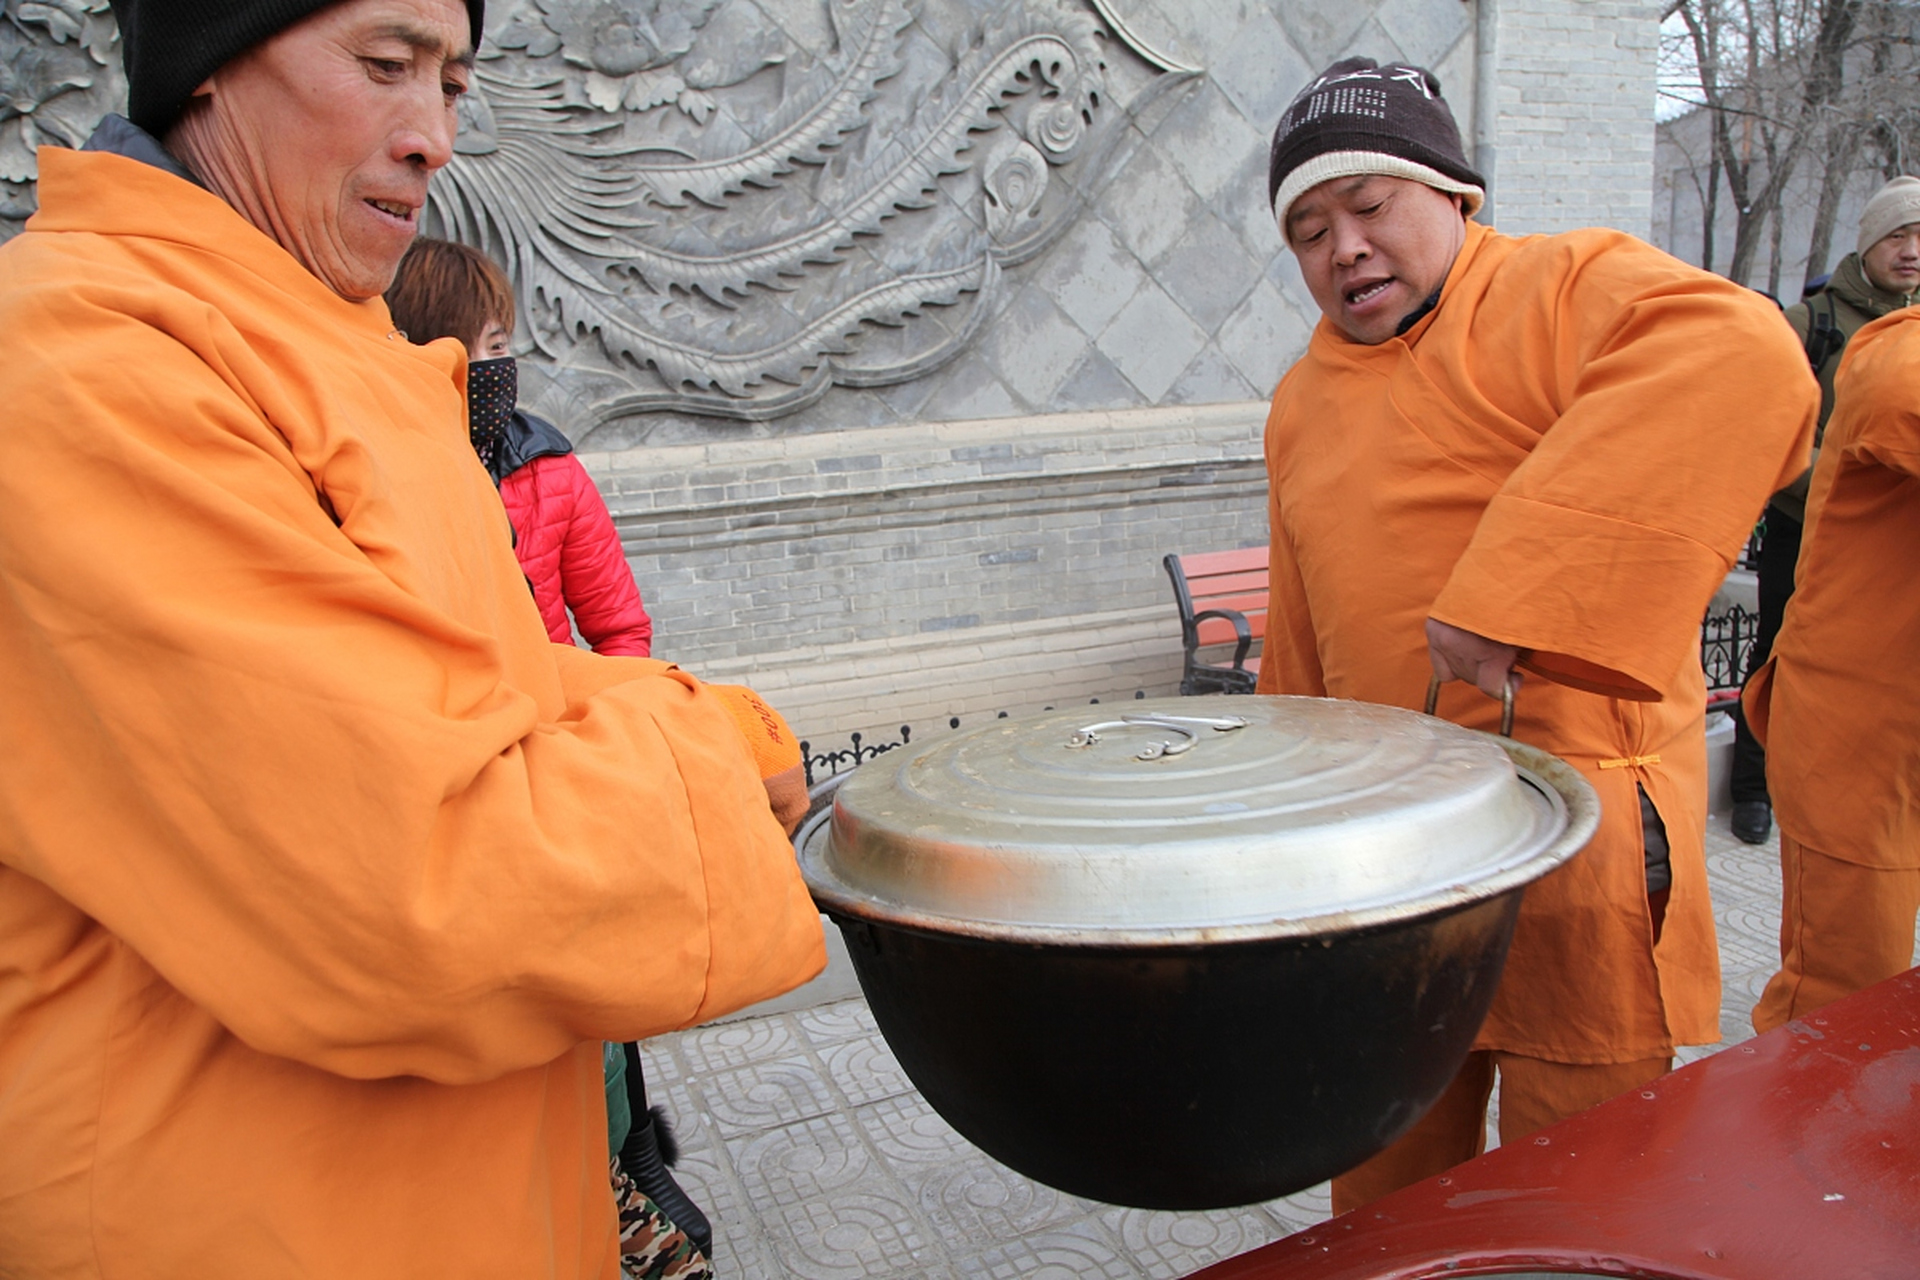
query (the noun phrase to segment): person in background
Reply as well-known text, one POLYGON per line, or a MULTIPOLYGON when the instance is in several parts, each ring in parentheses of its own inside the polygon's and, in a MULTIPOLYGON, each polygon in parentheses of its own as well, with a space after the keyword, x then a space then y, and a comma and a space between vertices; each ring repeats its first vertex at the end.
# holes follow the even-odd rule
MULTIPOLYGON (((573 626, 594 652, 649 657, 652 629, 605 503, 564 435, 552 424, 517 408, 517 365, 510 351, 516 311, 513 287, 494 260, 464 244, 419 236, 407 251, 385 296, 396 326, 417 344, 453 338, 468 352, 469 439, 499 489, 515 533, 514 549, 554 643, 573 644, 573 626)), ((672 1176, 673 1131, 661 1107, 649 1105, 637 1046, 607 1046, 608 1137, 624 1239, 645 1243, 622 1261, 634 1280, 697 1280, 702 1264, 676 1253, 675 1233, 680 1231, 704 1259, 712 1257, 712 1226, 672 1176)))
MULTIPOLYGON (((1743 692, 1747 715, 1767 755, 1779 827, 1783 893, 1779 967, 1752 1013, 1755 1030, 1768 1031, 1911 967, 1920 900, 1920 577, 1920 308, 1909 305, 1856 331, 1834 381, 1833 411, 1810 485, 1798 582, 1772 655, 1743 692)), ((1903 179, 1902 200, 1885 218, 1902 222, 1886 235, 1867 238, 1883 226, 1863 226, 1864 261, 1889 240, 1920 238, 1920 181, 1903 179)))
POLYGON ((1608 229, 1512 238, 1469 220, 1485 198, 1435 78, 1423 68, 1354 58, 1333 65, 1290 104, 1273 138, 1268 193, 1284 239, 1323 315, 1304 354, 1278 385, 1266 431, 1272 604, 1257 690, 1421 707, 1430 680, 1467 682, 1441 690, 1439 713, 1475 728, 1497 725, 1498 699, 1523 669, 1513 735, 1568 760, 1601 796, 1600 829, 1581 855, 1526 890, 1504 976, 1466 1065, 1432 1110, 1380 1155, 1333 1181, 1333 1209, 1342 1213, 1477 1154, 1497 1070, 1504 1143, 1667 1072, 1675 1045, 1718 1039, 1719 971, 1704 858, 1706 764, 1699 622, 1768 497, 1805 467, 1818 395, 1777 308, 1760 296, 1608 229))
MULTIPOLYGON (((1920 178, 1900 177, 1885 184, 1870 200, 1861 217, 1856 251, 1842 259, 1824 285, 1785 312, 1821 385, 1821 408, 1814 449, 1816 461, 1835 402, 1835 375, 1850 338, 1869 322, 1912 304, 1920 297, 1920 178)), ((1747 678, 1767 660, 1794 589, 1812 467, 1772 498, 1766 511, 1757 573, 1759 628, 1747 662, 1747 678)), ((1737 717, 1731 782, 1733 835, 1750 845, 1765 842, 1772 830, 1772 813, 1765 752, 1742 716, 1737 717)))
POLYGON ((513 290, 503 271, 487 256, 465 245, 420 236, 409 249, 385 295, 396 326, 417 344, 452 337, 467 350, 471 440, 499 489, 515 533, 515 553, 527 575, 549 636, 557 643, 572 644, 574 628, 592 650, 607 655, 648 657, 653 629, 606 505, 566 436, 552 424, 517 407, 517 366, 511 350, 516 310, 513 290))
POLYGON ((452 143, 484 23, 480 0, 115 0, 130 116, 107 116, 82 150, 41 149, 37 213, 0 251, 0 436, 0 739, 13 745, 0 774, 0 1273, 25 1277, 495 1277, 614 1280, 623 1252, 603 1136, 603 1046, 697 1024, 804 983, 824 965, 823 935, 785 832, 807 808, 792 731, 745 688, 707 685, 668 663, 554 645, 529 596, 494 486, 472 455, 456 345, 406 343, 382 300, 452 143))

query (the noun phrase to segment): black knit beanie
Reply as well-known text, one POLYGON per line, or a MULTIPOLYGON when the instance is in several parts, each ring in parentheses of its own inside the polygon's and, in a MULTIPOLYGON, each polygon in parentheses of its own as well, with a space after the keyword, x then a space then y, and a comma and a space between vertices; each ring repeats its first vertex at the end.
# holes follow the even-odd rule
POLYGON ((1470 216, 1484 204, 1485 182, 1467 162, 1456 123, 1431 71, 1407 64, 1380 65, 1368 58, 1351 58, 1335 63, 1295 98, 1277 126, 1270 157, 1269 196, 1283 231, 1288 208, 1305 191, 1330 179, 1368 174, 1403 177, 1465 198, 1465 212, 1470 216))
MULTIPOLYGON (((129 86, 128 116, 134 124, 158 138, 177 121, 192 93, 214 72, 240 54, 338 0, 110 0, 121 36, 122 55, 129 86)), ((477 49, 483 34, 483 0, 467 0, 472 42, 477 49)))

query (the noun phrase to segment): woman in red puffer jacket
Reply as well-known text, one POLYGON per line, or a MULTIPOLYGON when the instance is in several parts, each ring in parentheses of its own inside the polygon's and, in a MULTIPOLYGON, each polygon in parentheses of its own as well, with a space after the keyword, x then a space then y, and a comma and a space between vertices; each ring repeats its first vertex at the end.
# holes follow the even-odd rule
POLYGON ((556 643, 573 643, 573 626, 594 652, 618 656, 649 657, 652 628, 607 507, 567 439, 547 421, 514 408, 506 420, 504 435, 488 469, 494 476, 516 536, 516 555, 529 580, 549 635, 556 643))
POLYGON ((492 260, 464 245, 421 237, 410 247, 386 296, 397 327, 416 343, 451 336, 463 342, 469 350, 468 388, 473 445, 498 486, 515 535, 515 547, 551 640, 572 644, 575 629, 594 652, 617 656, 650 657, 652 628, 606 505, 566 437, 553 424, 517 409, 517 371, 510 349, 514 311, 513 288, 492 260))

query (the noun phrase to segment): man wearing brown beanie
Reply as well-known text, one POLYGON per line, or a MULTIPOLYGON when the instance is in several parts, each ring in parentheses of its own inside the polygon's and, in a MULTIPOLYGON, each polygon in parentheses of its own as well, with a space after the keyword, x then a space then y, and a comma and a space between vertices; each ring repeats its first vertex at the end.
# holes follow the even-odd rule
POLYGON ((1818 392, 1786 324, 1765 300, 1612 230, 1510 238, 1470 220, 1485 198, 1434 76, 1421 68, 1352 59, 1334 65, 1291 103, 1274 136, 1269 191, 1282 233, 1323 316, 1304 355, 1277 387, 1267 428, 1273 597, 1259 691, 1341 697, 1419 708, 1431 678, 1445 681, 1439 715, 1493 730, 1503 690, 1517 682, 1514 736, 1566 758, 1598 790, 1604 807, 1599 834, 1577 859, 1527 890, 1501 986, 1466 1067, 1433 1109, 1381 1155, 1334 1181, 1334 1210, 1343 1212, 1477 1154, 1497 1071, 1502 1141, 1510 1141, 1668 1071, 1675 1045, 1718 1039, 1719 974, 1705 871, 1704 683, 1698 657, 1698 623, 1768 496, 1804 467, 1818 392))
MULTIPOLYGON (((688 1025, 796 985, 823 963, 821 933, 755 758, 779 720, 662 662, 599 656, 551 643, 517 566, 500 500, 466 439, 465 354, 454 341, 415 346, 394 330, 381 294, 415 231, 431 174, 447 162, 482 18, 478 0, 118 0, 133 119, 109 118, 83 152, 40 151, 40 210, 0 254, 0 383, 10 461, 0 478, 0 736, 14 746, 0 777, 0 1274, 39 1277, 617 1277, 622 1253, 608 1176, 601 1045, 688 1025)), ((795 765, 786 740, 761 753, 779 776, 795 765)))

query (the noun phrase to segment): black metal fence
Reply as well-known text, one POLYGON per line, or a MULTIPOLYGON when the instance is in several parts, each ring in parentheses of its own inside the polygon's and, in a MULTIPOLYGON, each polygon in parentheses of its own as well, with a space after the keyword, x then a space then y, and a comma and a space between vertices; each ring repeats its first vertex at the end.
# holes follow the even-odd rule
POLYGON ((1734 603, 1721 613, 1710 613, 1703 622, 1701 638, 1701 660, 1709 693, 1724 693, 1739 689, 1759 628, 1759 614, 1734 603))
MULTIPOLYGON (((1735 603, 1719 613, 1709 613, 1702 624, 1700 656, 1709 694, 1723 694, 1739 689, 1750 651, 1758 635, 1759 615, 1735 603)), ((850 733, 847 747, 816 751, 811 741, 800 742, 809 789, 875 757, 911 744, 913 726, 902 724, 897 739, 873 740, 860 732, 850 733)), ((956 731, 963 724, 960 717, 948 717, 946 728, 956 731)), ((1010 713, 1001 711, 983 719, 1006 719, 1010 713)), ((1136 690, 1133 699, 1144 699, 1146 692, 1136 690)), ((1092 698, 1088 704, 1097 705, 1102 699, 1092 698)))

